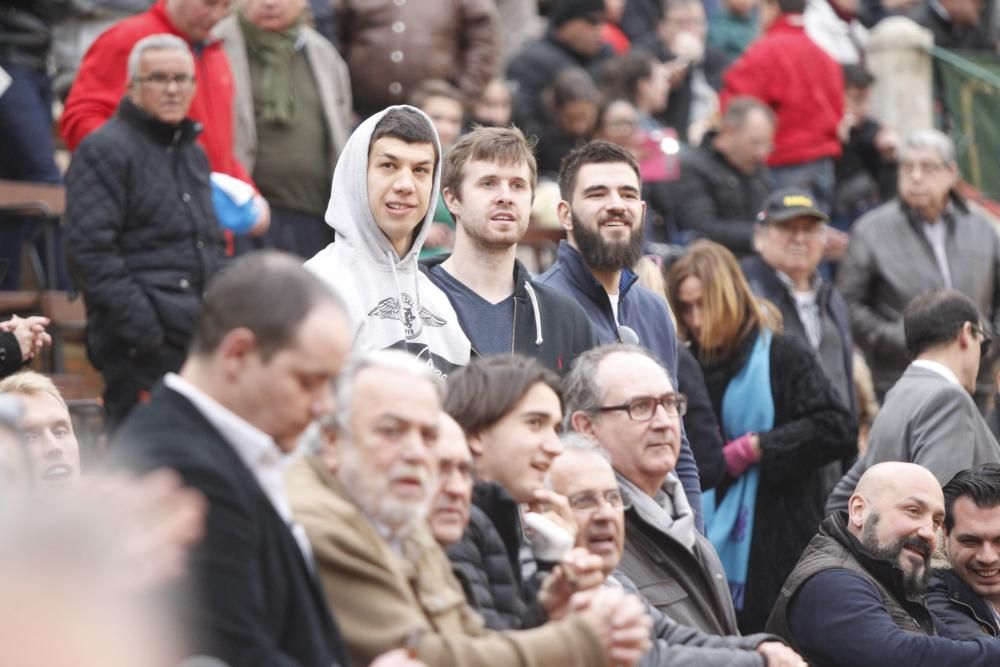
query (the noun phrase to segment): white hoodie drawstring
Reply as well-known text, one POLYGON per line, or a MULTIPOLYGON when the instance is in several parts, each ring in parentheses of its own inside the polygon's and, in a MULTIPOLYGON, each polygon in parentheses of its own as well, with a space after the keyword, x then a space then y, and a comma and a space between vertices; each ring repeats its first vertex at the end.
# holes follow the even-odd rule
POLYGON ((542 329, 539 306, 538 305, 536 296, 530 282, 525 282, 524 285, 528 294, 532 307, 534 316, 536 331, 536 338, 535 342, 536 346, 542 345, 543 340, 542 329))
POLYGON ((386 252, 396 288, 399 307, 399 320, 403 329, 403 337, 404 341, 410 340, 407 334, 405 318, 405 306, 402 293, 393 252, 391 250, 386 252))

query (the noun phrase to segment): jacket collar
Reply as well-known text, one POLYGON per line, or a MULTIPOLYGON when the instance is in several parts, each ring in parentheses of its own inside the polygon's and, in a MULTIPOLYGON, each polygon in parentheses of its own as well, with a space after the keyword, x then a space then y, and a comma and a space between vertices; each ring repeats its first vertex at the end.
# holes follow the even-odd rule
MULTIPOLYGON (((513 272, 514 288, 514 298, 522 300, 528 298, 525 286, 531 279, 530 273, 520 260, 515 259, 513 272)), ((419 259, 419 264, 422 271, 426 274, 433 268, 440 265, 451 257, 451 253, 441 253, 433 256, 419 259)))
POLYGON ((975 593, 976 592, 951 569, 941 569, 938 573, 947 590, 947 596, 950 601, 956 604, 967 607, 972 613, 975 620, 981 625, 987 626, 994 637, 998 636, 998 622, 987 601, 975 593))
MULTIPOLYGON (((580 253, 563 239, 558 246, 557 261, 565 270, 569 278, 579 290, 595 300, 607 299, 607 294, 600 282, 596 279, 580 253)), ((638 280, 637 274, 627 268, 622 270, 619 286, 619 299, 623 300, 630 289, 638 280)))
MULTIPOLYGON (((943 221, 947 225, 950 232, 954 231, 956 212, 963 214, 968 214, 970 210, 967 202, 963 196, 954 189, 948 194, 949 200, 941 216, 943 221)), ((924 221, 920 215, 900 198, 898 200, 899 206, 911 227, 923 237, 922 225, 924 221)))
POLYGON ((148 10, 151 14, 168 27, 171 33, 182 38, 189 43, 196 57, 200 56, 203 51, 207 48, 221 48, 222 42, 219 38, 213 35, 204 41, 200 42, 194 42, 173 23, 166 9, 166 0, 160 0, 148 10))
POLYGON ((186 145, 194 142, 202 130, 202 124, 187 118, 183 119, 179 124, 169 124, 155 118, 135 104, 129 97, 124 96, 119 106, 118 114, 125 122, 141 131, 158 143, 165 146, 172 145, 186 145))
POLYGON ((804 15, 801 13, 783 13, 766 29, 765 34, 784 32, 797 32, 804 33, 805 29, 804 15))
POLYGON ((907 594, 903 583, 904 574, 901 568, 895 563, 888 560, 874 556, 847 529, 848 513, 844 511, 839 511, 827 517, 820 525, 820 531, 836 541, 851 553, 861 566, 874 578, 893 594, 897 600, 906 601, 923 607, 923 603, 919 594, 907 594))

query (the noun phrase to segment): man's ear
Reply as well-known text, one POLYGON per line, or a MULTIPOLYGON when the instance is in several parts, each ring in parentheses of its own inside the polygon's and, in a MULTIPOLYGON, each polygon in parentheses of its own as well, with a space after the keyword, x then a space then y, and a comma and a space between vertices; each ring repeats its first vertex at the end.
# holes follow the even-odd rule
POLYGON ((447 208, 454 218, 456 204, 460 203, 460 200, 458 196, 451 188, 446 187, 441 190, 442 197, 447 208))
POLYGON ((562 228, 566 231, 571 233, 573 229, 572 210, 569 202, 561 199, 557 205, 557 217, 562 228))
POLYGON ((477 459, 481 457, 484 451, 484 445, 482 435, 482 433, 470 433, 467 434, 467 444, 471 453, 472 453, 473 457, 477 459))
POLYGON ((863 527, 865 514, 868 508, 868 501, 862 496, 858 494, 853 494, 848 501, 848 521, 849 525, 860 531, 863 527))
POLYGON ((970 322, 964 322, 959 332, 958 339, 959 345, 962 350, 968 349, 971 345, 978 345, 977 341, 974 339, 974 335, 972 330, 974 325, 970 322))
POLYGON ((322 445, 319 453, 319 457, 325 467, 331 474, 336 475, 340 467, 341 459, 339 436, 339 432, 334 428, 321 427, 320 432, 320 437, 322 440, 322 445))
POLYGON ((577 409, 570 417, 570 428, 574 431, 595 439, 597 438, 593 416, 577 409))
POLYGON ((257 356, 259 352, 255 334, 246 327, 239 327, 227 332, 219 344, 217 354, 220 359, 225 377, 230 380, 235 379, 253 358, 257 356))

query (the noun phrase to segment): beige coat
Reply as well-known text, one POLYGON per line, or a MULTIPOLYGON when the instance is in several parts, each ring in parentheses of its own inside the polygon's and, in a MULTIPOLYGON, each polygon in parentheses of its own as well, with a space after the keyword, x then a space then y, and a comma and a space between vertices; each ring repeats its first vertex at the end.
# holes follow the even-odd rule
MULTIPOLYGON (((315 78, 329 137, 330 161, 331 173, 352 129, 352 101, 350 79, 346 64, 332 44, 312 28, 303 25, 305 55, 315 78)), ((222 40, 234 79, 234 151, 237 158, 245 167, 248 173, 253 173, 257 149, 256 125, 248 59, 244 39, 237 16, 233 14, 222 20, 214 30, 214 34, 222 40)))
POLYGON ((485 630, 480 617, 467 605, 460 585, 452 573, 448 559, 423 523, 401 543, 402 557, 397 556, 375 528, 346 496, 343 487, 313 459, 302 459, 291 467, 286 484, 296 520, 304 526, 314 552, 315 561, 328 601, 347 644, 353 665, 368 665, 378 654, 404 646, 414 631, 420 635, 418 657, 430 667, 590 667, 604 664, 601 648, 592 630, 578 617, 573 616, 530 630, 499 632, 485 630))

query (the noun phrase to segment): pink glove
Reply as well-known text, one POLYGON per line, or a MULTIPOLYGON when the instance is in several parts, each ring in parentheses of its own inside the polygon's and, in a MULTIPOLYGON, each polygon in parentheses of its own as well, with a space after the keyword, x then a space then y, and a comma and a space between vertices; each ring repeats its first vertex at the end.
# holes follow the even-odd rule
POLYGON ((723 450, 723 454, 725 458, 727 470, 730 476, 735 479, 741 476, 751 465, 755 464, 759 461, 759 457, 755 454, 751 443, 754 433, 747 433, 725 444, 723 450))

